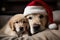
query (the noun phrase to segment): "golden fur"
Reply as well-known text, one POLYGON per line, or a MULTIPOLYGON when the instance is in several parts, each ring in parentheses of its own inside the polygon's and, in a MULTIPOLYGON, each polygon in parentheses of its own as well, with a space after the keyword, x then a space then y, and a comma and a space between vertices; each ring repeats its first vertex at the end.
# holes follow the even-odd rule
POLYGON ((43 14, 38 14, 38 13, 37 14, 31 14, 26 16, 26 18, 27 18, 30 26, 30 32, 33 34, 35 33, 35 31, 39 30, 40 31, 44 30, 47 22, 47 19, 46 19, 47 15, 45 14, 43 15, 43 14), (34 25, 36 27, 37 24, 41 26, 37 29, 36 30, 34 29, 34 25), (35 30, 35 31, 34 31, 35 30))
POLYGON ((22 33, 27 31, 26 30, 25 28, 27 27, 27 21, 24 17, 23 14, 17 14, 11 17, 11 18, 5 26, 1 29, 0 33, 2 33, 6 34, 10 36, 19 36, 16 34, 19 34, 20 36, 21 30, 20 32, 20 27, 23 27, 24 31, 23 29, 22 33))

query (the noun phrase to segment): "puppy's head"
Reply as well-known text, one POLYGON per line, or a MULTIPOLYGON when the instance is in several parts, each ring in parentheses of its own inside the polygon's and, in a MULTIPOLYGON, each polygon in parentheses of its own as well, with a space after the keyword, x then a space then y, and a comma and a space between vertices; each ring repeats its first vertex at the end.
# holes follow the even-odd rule
POLYGON ((11 18, 10 23, 10 27, 14 32, 15 30, 17 34, 23 34, 26 30, 27 25, 28 27, 27 18, 26 20, 22 14, 18 14, 16 15, 15 15, 11 18))
POLYGON ((33 14, 31 15, 27 15, 26 18, 28 19, 30 27, 30 32, 33 34, 38 32, 44 30, 47 22, 47 18, 45 17, 48 15, 38 14, 33 14))

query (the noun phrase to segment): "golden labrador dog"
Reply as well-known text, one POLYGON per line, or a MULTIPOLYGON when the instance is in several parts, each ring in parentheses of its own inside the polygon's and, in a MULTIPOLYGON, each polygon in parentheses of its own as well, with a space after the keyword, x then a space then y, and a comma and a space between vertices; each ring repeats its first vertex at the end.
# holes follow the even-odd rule
POLYGON ((26 16, 26 17, 28 20, 30 26, 30 30, 31 34, 35 34, 36 33, 44 30, 45 29, 47 28, 45 27, 47 23, 47 14, 40 14, 36 13, 38 14, 31 14, 26 16))
POLYGON ((13 16, 8 22, 1 30, 0 33, 2 33, 6 34, 10 36, 19 36, 25 33, 26 33, 26 29, 27 25, 28 24, 26 19, 24 18, 23 14, 17 14, 13 16))

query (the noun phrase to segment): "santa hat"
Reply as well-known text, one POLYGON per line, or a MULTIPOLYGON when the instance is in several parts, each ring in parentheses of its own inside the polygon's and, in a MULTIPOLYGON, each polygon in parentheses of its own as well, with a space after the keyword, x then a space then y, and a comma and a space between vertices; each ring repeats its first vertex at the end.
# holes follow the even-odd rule
POLYGON ((32 2, 30 2, 27 6, 24 11, 24 16, 26 16, 30 14, 38 13, 43 14, 47 14, 48 16, 48 20, 50 24, 49 27, 49 29, 56 29, 57 27, 57 25, 53 22, 53 18, 52 11, 46 3, 41 0, 32 0, 32 2))

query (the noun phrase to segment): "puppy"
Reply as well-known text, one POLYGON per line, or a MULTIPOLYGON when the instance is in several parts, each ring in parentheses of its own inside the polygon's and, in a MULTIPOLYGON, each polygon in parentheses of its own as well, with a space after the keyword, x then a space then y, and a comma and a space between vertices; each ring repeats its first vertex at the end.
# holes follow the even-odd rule
POLYGON ((18 36, 24 34, 22 33, 27 33, 26 30, 27 24, 28 24, 26 19, 24 18, 23 14, 17 14, 13 16, 3 28, 1 29, 0 33, 2 33, 6 34, 10 36, 18 36))
POLYGON ((29 14, 31 15, 27 15, 26 17, 28 20, 30 26, 30 30, 31 34, 33 34, 37 33, 46 29, 46 27, 45 27, 47 23, 47 15, 45 14, 29 14))

